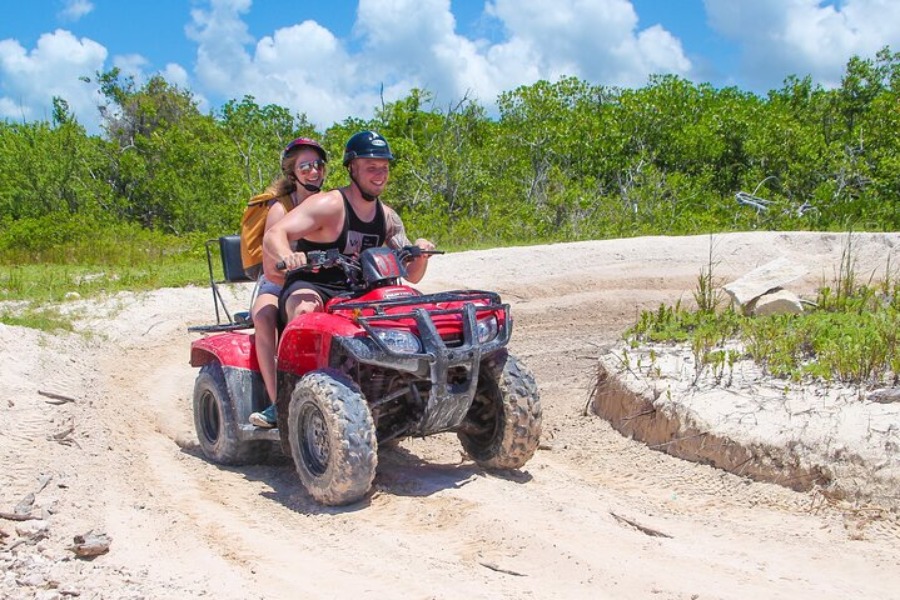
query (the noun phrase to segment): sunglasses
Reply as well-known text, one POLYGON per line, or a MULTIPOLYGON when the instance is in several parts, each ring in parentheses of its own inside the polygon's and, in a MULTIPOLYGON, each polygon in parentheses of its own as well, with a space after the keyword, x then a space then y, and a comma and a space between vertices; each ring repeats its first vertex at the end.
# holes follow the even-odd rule
POLYGON ((314 169, 320 173, 324 172, 327 163, 321 159, 316 160, 303 162, 297 164, 295 168, 301 175, 309 175, 314 169))

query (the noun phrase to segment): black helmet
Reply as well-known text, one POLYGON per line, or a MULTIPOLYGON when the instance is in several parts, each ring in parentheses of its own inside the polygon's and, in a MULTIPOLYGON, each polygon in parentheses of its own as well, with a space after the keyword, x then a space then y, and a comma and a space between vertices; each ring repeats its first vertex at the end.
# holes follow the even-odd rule
POLYGON ((346 142, 343 160, 343 165, 347 166, 350 162, 356 158, 380 158, 390 160, 394 158, 387 142, 383 136, 373 131, 366 130, 355 134, 346 142))

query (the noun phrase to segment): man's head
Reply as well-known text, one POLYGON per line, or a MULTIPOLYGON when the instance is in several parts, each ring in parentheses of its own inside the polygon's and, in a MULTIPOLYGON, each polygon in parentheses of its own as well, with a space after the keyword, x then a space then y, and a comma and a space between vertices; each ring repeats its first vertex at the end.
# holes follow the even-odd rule
POLYGON ((351 181, 356 185, 364 199, 371 202, 375 200, 381 194, 388 179, 390 162, 394 158, 386 139, 377 132, 366 130, 355 134, 346 142, 343 160, 344 166, 348 168, 351 181))
POLYGON ((326 174, 327 154, 323 147, 317 142, 309 138, 297 138, 289 143, 283 151, 281 165, 284 175, 310 192, 319 192, 326 174))

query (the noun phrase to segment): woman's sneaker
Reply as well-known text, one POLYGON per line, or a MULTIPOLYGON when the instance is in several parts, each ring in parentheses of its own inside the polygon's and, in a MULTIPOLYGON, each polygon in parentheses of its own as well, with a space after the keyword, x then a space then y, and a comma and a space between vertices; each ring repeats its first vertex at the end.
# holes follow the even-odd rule
POLYGON ((277 412, 275 404, 271 404, 264 410, 260 412, 255 412, 250 415, 249 422, 256 427, 268 429, 275 428, 277 425, 277 412))

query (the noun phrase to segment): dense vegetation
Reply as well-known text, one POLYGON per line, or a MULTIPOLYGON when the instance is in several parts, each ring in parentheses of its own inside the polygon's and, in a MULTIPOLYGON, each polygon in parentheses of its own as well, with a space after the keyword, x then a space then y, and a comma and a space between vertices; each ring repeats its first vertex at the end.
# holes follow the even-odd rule
POLYGON ((79 270, 129 267, 134 284, 165 284, 173 271, 160 265, 198 258, 203 239, 236 230, 244 203, 277 175, 280 149, 293 137, 307 134, 321 139, 333 158, 328 187, 348 181, 339 161, 343 142, 360 128, 373 128, 386 135, 398 157, 385 199, 400 211, 412 235, 430 237, 445 249, 656 234, 686 234, 754 228, 892 230, 900 228, 900 55, 885 48, 872 59, 851 58, 839 88, 826 90, 805 78, 791 77, 764 98, 735 88, 718 89, 672 76, 653 77, 643 89, 622 89, 592 85, 574 78, 540 82, 502 94, 495 117, 469 98, 446 108, 436 106, 428 92, 414 89, 406 98, 381 106, 370 121, 351 118, 318 132, 305 118, 276 105, 259 106, 251 96, 231 101, 210 114, 202 114, 192 94, 156 76, 140 87, 114 70, 96 75, 102 92, 103 135, 88 135, 71 113, 64 98, 55 98, 51 122, 0 122, 0 288, 7 300, 17 298, 24 287, 53 289, 58 278, 90 282, 79 270), (32 265, 27 286, 17 268, 32 265))

